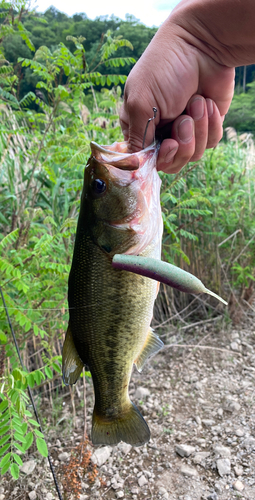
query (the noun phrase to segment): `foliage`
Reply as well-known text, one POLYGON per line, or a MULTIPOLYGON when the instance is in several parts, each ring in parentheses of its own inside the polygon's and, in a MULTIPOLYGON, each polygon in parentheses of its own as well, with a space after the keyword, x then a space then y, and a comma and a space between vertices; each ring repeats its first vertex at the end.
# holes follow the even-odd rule
POLYGON ((254 121, 255 107, 255 81, 247 85, 248 89, 246 93, 235 94, 229 111, 226 117, 225 125, 233 127, 239 132, 250 132, 255 133, 255 125, 254 121))
POLYGON ((61 356, 54 354, 55 343, 62 339, 68 320, 66 294, 84 168, 89 154, 89 144, 92 139, 104 144, 121 138, 116 115, 120 92, 119 87, 94 91, 93 87, 123 83, 126 77, 120 74, 100 74, 99 67, 113 66, 117 68, 130 63, 130 57, 115 57, 115 52, 121 47, 131 47, 130 43, 120 36, 114 37, 109 31, 101 42, 99 63, 89 71, 81 38, 72 36, 71 42, 75 47, 73 54, 63 42, 51 50, 45 46, 38 47, 32 59, 24 58, 18 62, 25 68, 29 68, 36 82, 36 92, 30 92, 19 101, 16 90, 19 81, 15 80, 11 89, 8 78, 1 80, 0 107, 1 120, 0 129, 0 225, 1 229, 0 246, 0 281, 22 355, 26 357, 28 346, 36 344, 36 338, 40 345, 41 366, 29 372, 20 368, 16 352, 9 337, 4 308, 0 307, 0 341, 7 363, 0 363, 0 397, 2 401, 0 408, 1 446, 0 450, 2 474, 10 471, 14 479, 18 478, 21 459, 16 450, 23 454, 36 442, 37 449, 43 456, 47 456, 47 447, 41 432, 27 407, 29 402, 26 390, 28 386, 35 389, 60 374, 61 356), (85 104, 87 95, 92 95, 95 111, 90 113, 85 104), (100 107, 99 101, 105 101, 106 95, 112 106, 100 107))

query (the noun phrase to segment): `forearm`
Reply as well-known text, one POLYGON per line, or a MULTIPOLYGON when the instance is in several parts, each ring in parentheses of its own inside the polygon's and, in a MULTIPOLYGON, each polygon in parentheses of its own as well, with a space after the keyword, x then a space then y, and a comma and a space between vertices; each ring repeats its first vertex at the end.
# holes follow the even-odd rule
POLYGON ((255 0, 183 0, 173 11, 160 29, 165 33, 177 30, 179 36, 187 42, 213 58, 217 62, 226 66, 233 67, 242 65, 255 63, 255 0))

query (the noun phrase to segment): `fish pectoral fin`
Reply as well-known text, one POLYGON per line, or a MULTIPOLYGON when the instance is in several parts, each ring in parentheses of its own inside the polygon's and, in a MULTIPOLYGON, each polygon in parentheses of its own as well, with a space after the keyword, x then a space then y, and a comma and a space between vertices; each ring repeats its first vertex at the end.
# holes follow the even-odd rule
POLYGON ((150 329, 143 347, 142 350, 137 358, 134 362, 138 371, 141 372, 147 360, 157 353, 159 350, 163 348, 164 344, 160 339, 154 332, 152 329, 150 329))
POLYGON ((69 323, 63 347, 62 356, 62 367, 63 381, 65 385, 71 385, 75 384, 79 377, 83 369, 84 365, 79 356, 74 343, 70 325, 69 323))

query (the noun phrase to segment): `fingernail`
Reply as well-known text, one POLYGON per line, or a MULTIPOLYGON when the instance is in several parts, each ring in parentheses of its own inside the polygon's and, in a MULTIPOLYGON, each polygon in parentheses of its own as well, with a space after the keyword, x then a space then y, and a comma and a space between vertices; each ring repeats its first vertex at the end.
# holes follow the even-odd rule
POLYGON ((210 99, 206 99, 207 109, 208 117, 211 117, 213 113, 213 101, 210 99))
POLYGON ((194 128, 193 121, 191 118, 187 117, 181 121, 178 127, 178 136, 181 141, 186 143, 190 141, 192 138, 194 134, 194 128))
POLYGON ((178 149, 178 147, 176 147, 165 155, 164 160, 165 163, 170 163, 173 159, 178 149))
POLYGON ((200 97, 196 97, 190 104, 190 113, 192 117, 194 120, 198 120, 202 118, 204 115, 204 100, 200 97))

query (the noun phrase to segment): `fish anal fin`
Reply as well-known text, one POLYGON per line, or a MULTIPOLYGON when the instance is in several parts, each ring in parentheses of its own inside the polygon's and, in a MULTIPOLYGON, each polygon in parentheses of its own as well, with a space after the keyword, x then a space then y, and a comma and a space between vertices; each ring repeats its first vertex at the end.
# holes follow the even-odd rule
POLYGON ((84 365, 79 356, 74 343, 70 325, 69 323, 63 347, 62 358, 62 368, 63 380, 65 385, 71 385, 75 384, 79 377, 83 369, 84 365))
POLYGON ((164 344, 160 339, 154 332, 152 329, 150 329, 143 347, 142 350, 137 358, 134 362, 138 371, 141 372, 147 360, 157 353, 159 350, 163 348, 164 344))
POLYGON ((150 437, 150 430, 145 420, 135 405, 131 401, 126 411, 117 416, 109 418, 103 417, 97 413, 96 408, 94 408, 92 424, 92 443, 95 445, 115 445, 122 441, 132 445, 133 446, 141 446, 149 441, 150 437))

